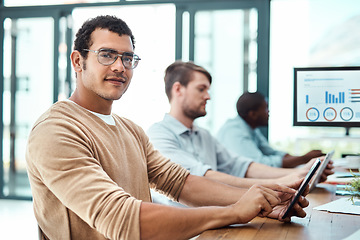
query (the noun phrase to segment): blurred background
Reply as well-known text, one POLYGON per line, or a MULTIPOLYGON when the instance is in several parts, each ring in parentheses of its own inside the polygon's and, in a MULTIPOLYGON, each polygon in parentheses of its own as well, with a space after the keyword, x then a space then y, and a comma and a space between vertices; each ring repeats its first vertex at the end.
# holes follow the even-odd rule
POLYGON ((341 127, 293 127, 294 67, 339 66, 360 66, 360 32, 360 5, 357 0, 202 0, 147 1, 55 0, 0 0, 0 16, 1 22, 0 41, 2 45, 0 62, 1 92, 0 116, 2 120, 0 128, 2 139, 0 146, 0 200, 0 228, 13 239, 37 239, 36 221, 32 215, 31 192, 26 173, 25 150, 28 135, 35 120, 56 101, 68 98, 75 88, 75 78, 69 60, 75 33, 86 19, 99 15, 115 15, 127 22, 135 37, 135 51, 142 59, 135 70, 131 85, 122 99, 114 104, 113 112, 132 120, 145 129, 155 122, 160 121, 170 108, 164 91, 163 77, 165 68, 177 59, 191 60, 207 69, 212 75, 211 99, 207 106, 207 116, 197 120, 197 124, 207 129, 214 135, 225 121, 237 115, 235 105, 238 97, 245 91, 260 91, 268 98, 270 115, 269 127, 262 130, 274 147, 293 154, 302 154, 312 149, 320 149, 325 152, 335 149, 338 158, 343 154, 359 154, 358 145, 360 138, 360 128, 351 128, 349 136, 345 136, 345 129, 341 127), (27 226, 25 230, 18 231, 18 226, 27 226))

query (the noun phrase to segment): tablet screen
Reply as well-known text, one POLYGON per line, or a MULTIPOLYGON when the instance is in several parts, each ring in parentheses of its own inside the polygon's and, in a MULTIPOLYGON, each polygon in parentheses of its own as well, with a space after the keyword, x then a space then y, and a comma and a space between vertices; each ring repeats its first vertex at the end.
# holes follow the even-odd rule
POLYGON ((319 182, 320 178, 322 174, 329 162, 331 160, 334 153, 334 150, 330 151, 332 152, 327 153, 318 170, 315 174, 313 178, 313 179, 309 185, 310 185, 310 189, 308 190, 312 191, 316 186, 319 182))
POLYGON ((305 190, 312 177, 315 173, 316 171, 319 167, 321 163, 320 159, 317 159, 314 163, 311 168, 307 174, 300 187, 297 193, 292 200, 285 213, 282 218, 283 219, 285 219, 294 205, 298 200, 305 190))

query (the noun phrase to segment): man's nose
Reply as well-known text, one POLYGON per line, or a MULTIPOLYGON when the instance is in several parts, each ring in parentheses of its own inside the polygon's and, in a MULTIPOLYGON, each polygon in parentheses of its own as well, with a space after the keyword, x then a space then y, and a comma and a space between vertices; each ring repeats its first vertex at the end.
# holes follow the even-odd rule
POLYGON ((113 72, 114 71, 124 72, 126 68, 125 67, 120 57, 119 56, 111 66, 113 72))
POLYGON ((205 99, 210 100, 211 96, 210 98, 210 93, 207 91, 206 90, 205 99))

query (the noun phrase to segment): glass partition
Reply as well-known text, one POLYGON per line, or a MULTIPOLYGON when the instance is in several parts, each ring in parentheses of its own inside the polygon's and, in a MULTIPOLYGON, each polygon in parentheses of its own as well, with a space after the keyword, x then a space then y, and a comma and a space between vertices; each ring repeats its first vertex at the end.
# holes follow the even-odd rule
POLYGON ((210 91, 211 99, 207 105, 207 114, 204 118, 200 118, 196 121, 204 127, 208 129, 215 135, 220 127, 228 119, 237 116, 236 105, 238 97, 245 91, 256 91, 257 87, 257 23, 258 13, 256 9, 238 9, 234 10, 223 10, 201 11, 196 12, 195 17, 194 62, 204 67, 212 74, 213 80, 210 91))
POLYGON ((10 7, 15 6, 29 6, 46 5, 50 5, 69 4, 90 3, 105 2, 116 2, 120 0, 30 0, 32 1, 24 0, 4 0, 4 6, 10 7))
POLYGON ((52 103, 53 87, 53 27, 54 23, 52 18, 37 18, 9 19, 4 20, 4 67, 3 120, 4 127, 3 134, 3 149, 4 187, 3 192, 5 196, 10 196, 31 197, 31 193, 26 172, 25 152, 28 135, 32 126, 41 113, 45 111, 52 103))

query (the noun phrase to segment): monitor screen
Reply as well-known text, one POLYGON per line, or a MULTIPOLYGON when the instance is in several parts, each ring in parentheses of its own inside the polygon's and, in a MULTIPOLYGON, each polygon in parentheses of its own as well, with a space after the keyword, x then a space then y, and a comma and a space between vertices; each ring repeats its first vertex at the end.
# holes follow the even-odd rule
POLYGON ((298 68, 294 68, 294 126, 316 126, 353 127, 360 127, 360 66, 355 67, 320 67, 298 68))

